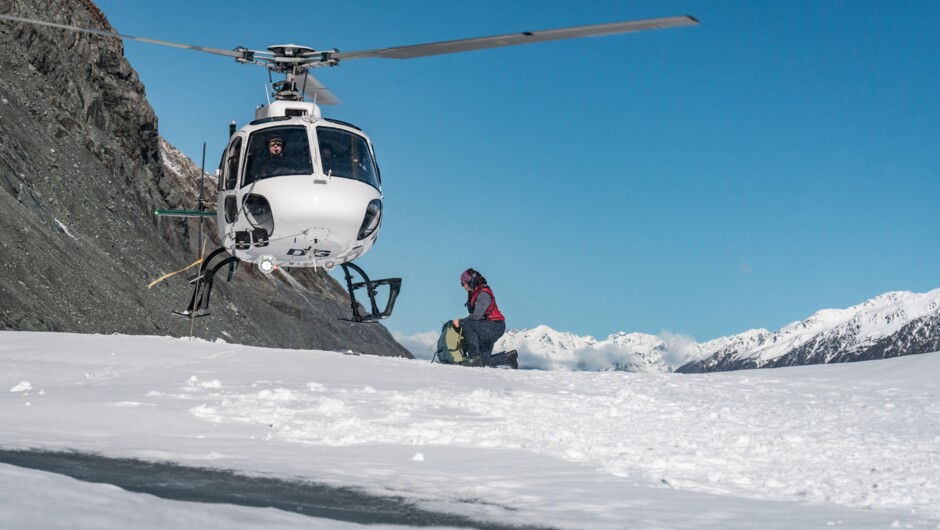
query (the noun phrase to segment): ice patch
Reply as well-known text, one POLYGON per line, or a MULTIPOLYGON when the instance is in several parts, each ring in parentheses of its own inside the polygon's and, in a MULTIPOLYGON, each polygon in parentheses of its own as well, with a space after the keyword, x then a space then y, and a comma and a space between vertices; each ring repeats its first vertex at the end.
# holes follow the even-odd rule
POLYGON ((342 414, 345 410, 345 404, 342 400, 331 398, 322 398, 316 409, 319 413, 326 415, 337 415, 342 414))
POLYGON ((106 402, 106 406, 121 408, 147 407, 153 408, 157 405, 154 404, 130 401, 123 401, 121 402, 106 402))
POLYGON ((189 411, 195 416, 213 422, 221 422, 223 418, 217 414, 217 409, 204 404, 193 408, 189 411))
POLYGON ((28 391, 32 389, 31 382, 23 381, 10 389, 10 392, 24 392, 28 391))
POLYGON ((210 388, 216 389, 221 388, 221 384, 219 380, 215 379, 210 381, 200 382, 197 376, 191 376, 187 381, 187 389, 210 388))
POLYGON ((295 401, 296 398, 291 391, 283 388, 279 388, 272 391, 267 389, 260 391, 257 395, 258 399, 264 401, 273 401, 284 402, 295 401))
POLYGON ((53 219, 62 230, 65 234, 74 239, 77 239, 62 222, 57 219, 53 219))

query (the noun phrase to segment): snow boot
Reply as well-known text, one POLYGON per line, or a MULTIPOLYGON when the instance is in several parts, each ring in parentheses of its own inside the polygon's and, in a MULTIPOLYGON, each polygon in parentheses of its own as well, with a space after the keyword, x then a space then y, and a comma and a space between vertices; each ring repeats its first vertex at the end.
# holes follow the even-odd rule
POLYGON ((507 352, 507 356, 509 365, 512 369, 518 369, 519 365, 518 364, 518 354, 516 350, 512 350, 507 352))

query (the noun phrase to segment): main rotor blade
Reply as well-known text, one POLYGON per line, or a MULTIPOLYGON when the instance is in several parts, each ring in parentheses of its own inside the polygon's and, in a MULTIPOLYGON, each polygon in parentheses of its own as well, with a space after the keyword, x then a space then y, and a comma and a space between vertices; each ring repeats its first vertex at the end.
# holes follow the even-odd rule
POLYGON ((387 48, 347 52, 335 52, 330 55, 331 59, 344 60, 367 58, 383 58, 404 59, 485 49, 590 36, 600 36, 639 31, 687 26, 700 24, 697 20, 690 16, 669 17, 609 23, 530 32, 524 32, 502 35, 387 48))
POLYGON ((126 40, 132 40, 172 47, 187 49, 225 56, 236 58, 244 57, 245 53, 239 51, 219 49, 186 44, 176 43, 128 35, 102 30, 72 26, 39 20, 23 18, 7 15, 0 14, 0 19, 70 30, 126 40))
POLYGON ((305 70, 303 73, 293 76, 293 81, 297 89, 303 93, 306 97, 320 105, 337 105, 341 103, 340 99, 337 97, 324 85, 309 72, 305 70))

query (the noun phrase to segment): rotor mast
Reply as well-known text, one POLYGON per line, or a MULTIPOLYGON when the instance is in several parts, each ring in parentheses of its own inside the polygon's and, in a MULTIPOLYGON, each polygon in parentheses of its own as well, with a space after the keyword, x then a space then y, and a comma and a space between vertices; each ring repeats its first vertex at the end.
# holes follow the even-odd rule
POLYGON ((271 82, 273 96, 276 100, 287 101, 301 101, 308 98, 320 104, 332 105, 340 103, 339 99, 309 73, 309 69, 326 66, 335 66, 339 61, 331 57, 337 50, 321 52, 306 46, 290 44, 268 46, 267 52, 255 51, 243 47, 235 48, 241 54, 235 59, 238 63, 259 65, 268 69, 270 73, 284 75, 283 80, 271 82))

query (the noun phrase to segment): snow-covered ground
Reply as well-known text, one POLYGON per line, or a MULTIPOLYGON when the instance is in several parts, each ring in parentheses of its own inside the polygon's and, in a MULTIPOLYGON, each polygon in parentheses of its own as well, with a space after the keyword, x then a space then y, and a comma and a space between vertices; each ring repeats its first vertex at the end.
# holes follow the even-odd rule
MULTIPOLYGON (((76 450, 118 458, 135 458, 356 487, 372 493, 411 498, 422 508, 466 515, 479 520, 565 528, 940 528, 940 353, 861 363, 697 375, 471 369, 403 359, 355 356, 329 352, 266 349, 170 338, 0 332, 0 449, 76 450)), ((357 526, 265 508, 174 501, 0 463, 0 528, 237 528, 282 527, 344 528, 357 526)))

